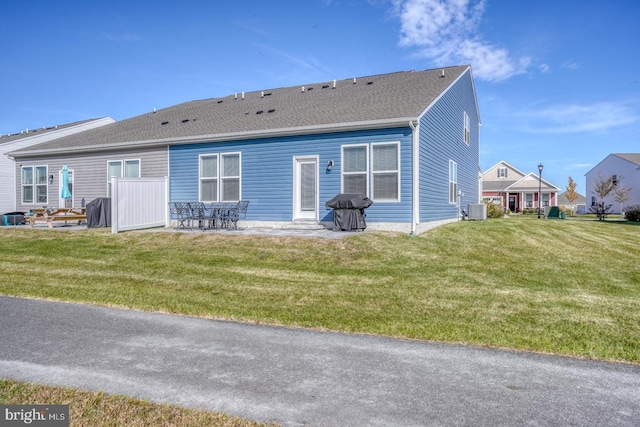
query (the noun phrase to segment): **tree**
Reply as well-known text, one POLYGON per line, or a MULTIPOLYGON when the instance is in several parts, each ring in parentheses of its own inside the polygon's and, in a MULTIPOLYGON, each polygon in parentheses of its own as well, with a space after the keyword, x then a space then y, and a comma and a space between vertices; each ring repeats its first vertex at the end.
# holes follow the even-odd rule
POLYGON ((630 198, 631 188, 627 187, 622 187, 620 182, 624 179, 621 175, 617 180, 618 181, 614 184, 613 195, 613 200, 619 203, 620 205, 621 216, 623 216, 622 207, 623 203, 627 202, 630 198))
POLYGON ((611 212, 612 206, 611 204, 605 204, 605 199, 614 189, 616 185, 613 180, 613 177, 609 177, 608 179, 604 179, 599 173, 594 179, 593 184, 594 189, 591 193, 599 197, 599 201, 594 204, 596 205, 590 207, 590 211, 596 214, 599 220, 605 220, 607 215, 611 212))
POLYGON ((572 212, 576 211, 575 210, 575 206, 574 202, 578 199, 579 195, 576 191, 577 184, 570 175, 568 179, 568 184, 565 191, 564 195, 568 202, 572 212))

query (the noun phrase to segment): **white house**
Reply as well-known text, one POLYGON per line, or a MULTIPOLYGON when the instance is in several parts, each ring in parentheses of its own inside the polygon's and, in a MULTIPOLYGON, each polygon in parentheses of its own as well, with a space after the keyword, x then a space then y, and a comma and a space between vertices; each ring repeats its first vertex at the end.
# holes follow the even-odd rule
MULTIPOLYGON (((613 178, 613 182, 618 184, 625 188, 630 188, 629 200, 622 205, 622 211, 624 211, 626 206, 636 205, 640 205, 640 153, 613 153, 608 156, 589 171, 586 173, 586 186, 587 212, 590 207, 595 205, 598 200, 598 196, 594 192, 594 184, 600 176, 603 179, 613 178)), ((612 213, 621 213, 621 208, 620 203, 616 202, 613 194, 610 194, 604 199, 605 205, 612 204, 612 213)))

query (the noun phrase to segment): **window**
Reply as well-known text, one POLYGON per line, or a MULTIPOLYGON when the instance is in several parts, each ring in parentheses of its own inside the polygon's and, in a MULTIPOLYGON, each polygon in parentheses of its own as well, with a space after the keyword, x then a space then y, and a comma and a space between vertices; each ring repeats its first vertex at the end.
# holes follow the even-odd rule
POLYGON ((534 193, 526 193, 525 196, 525 208, 533 208, 534 193))
POLYGON ((449 160, 449 203, 457 203, 457 164, 455 161, 449 160))
POLYGON ((112 181, 112 177, 139 178, 140 176, 140 162, 139 158, 134 160, 116 160, 108 161, 107 182, 108 189, 107 191, 108 197, 111 197, 112 181))
POLYGON ((507 168, 505 167, 499 167, 497 171, 497 174, 498 178, 506 178, 507 176, 507 168))
POLYGON ((464 142, 468 145, 470 145, 470 120, 468 115, 465 111, 464 114, 464 131, 463 138, 464 142))
POLYGON ((48 183, 47 166, 27 166, 22 168, 21 174, 22 180, 22 202, 26 204, 48 204, 48 183))
POLYGON ((372 144, 372 188, 373 200, 381 201, 384 200, 397 201, 399 198, 399 144, 394 143, 392 144, 372 144))
POLYGON ((400 197, 400 144, 396 142, 348 145, 342 147, 342 193, 348 193, 363 194, 377 201, 399 201, 400 197))
POLYGON ((214 201, 218 201, 218 155, 210 155, 204 156, 204 155, 200 157, 200 201, 205 201, 209 202, 214 201))
POLYGON ((550 194, 548 193, 542 193, 542 206, 545 207, 549 206, 550 200, 550 194))
POLYGON ((351 145, 342 147, 342 181, 343 193, 358 194, 368 195, 368 145, 351 145))
POLYGON ((201 202, 234 201, 239 201, 241 198, 241 164, 240 153, 226 153, 224 154, 209 154, 200 156, 199 175, 199 198, 201 202))
POLYGON ((221 176, 221 194, 222 198, 221 201, 240 201, 240 154, 222 154, 221 159, 222 159, 221 176))
POLYGON ((597 197, 593 196, 591 198, 591 206, 594 207, 596 206, 596 198, 597 197))

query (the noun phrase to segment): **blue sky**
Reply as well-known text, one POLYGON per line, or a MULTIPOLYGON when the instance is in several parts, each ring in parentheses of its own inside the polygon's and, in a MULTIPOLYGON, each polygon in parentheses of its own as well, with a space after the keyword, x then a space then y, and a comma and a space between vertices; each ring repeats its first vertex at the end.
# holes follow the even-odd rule
POLYGON ((481 164, 484 171, 502 159, 524 172, 536 172, 538 163, 544 163, 543 177, 564 190, 570 175, 578 182, 578 191, 584 194, 586 172, 612 152, 640 152, 640 3, 635 0, 311 0, 157 1, 62 2, 35 0, 27 2, 3 2, 0 6, 0 42, 2 57, 0 72, 0 134, 107 116, 120 120, 190 100, 224 96, 236 92, 268 89, 406 70, 421 70, 450 65, 472 64, 481 118, 481 164))

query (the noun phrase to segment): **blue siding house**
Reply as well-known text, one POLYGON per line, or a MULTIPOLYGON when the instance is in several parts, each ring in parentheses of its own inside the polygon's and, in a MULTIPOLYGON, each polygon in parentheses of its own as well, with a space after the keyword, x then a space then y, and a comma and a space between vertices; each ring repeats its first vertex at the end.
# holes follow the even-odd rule
MULTIPOLYGON (((77 176, 78 184, 92 182, 106 193, 115 165, 126 165, 135 160, 137 177, 169 176, 169 201, 193 201, 210 202, 246 200, 251 203, 242 227, 332 224, 333 211, 325 207, 326 202, 339 193, 361 193, 374 202, 366 211, 367 226, 373 229, 392 230, 415 234, 441 224, 458 220, 460 209, 479 201, 479 113, 471 68, 467 64, 423 71, 400 72, 250 92, 238 92, 225 97, 191 101, 144 114, 36 147, 14 156, 45 163, 49 157, 56 156, 70 162, 98 158, 98 163, 77 176)), ((118 176, 128 176, 128 169, 122 167, 118 176)), ((91 191, 92 197, 109 196, 91 191)))
POLYGON ((416 233, 459 218, 459 209, 479 200, 479 114, 470 66, 457 66, 419 72, 404 72, 231 95, 227 97, 184 104, 174 107, 184 111, 160 111, 166 126, 181 126, 188 121, 207 120, 215 124, 208 135, 198 135, 197 140, 186 140, 169 144, 170 197, 172 201, 220 201, 249 200, 251 205, 244 224, 276 227, 298 222, 305 224, 332 223, 332 210, 325 207, 325 202, 340 193, 363 193, 375 202, 366 212, 368 228, 416 233))

